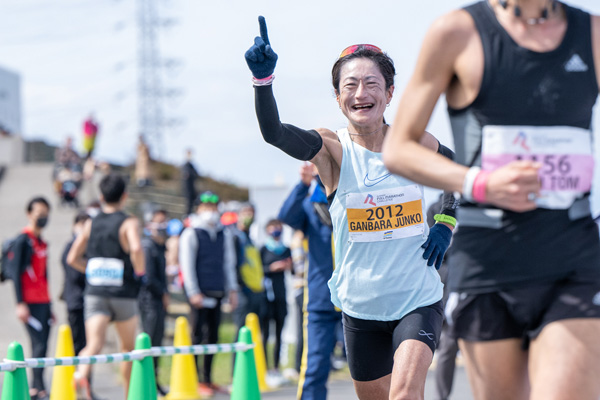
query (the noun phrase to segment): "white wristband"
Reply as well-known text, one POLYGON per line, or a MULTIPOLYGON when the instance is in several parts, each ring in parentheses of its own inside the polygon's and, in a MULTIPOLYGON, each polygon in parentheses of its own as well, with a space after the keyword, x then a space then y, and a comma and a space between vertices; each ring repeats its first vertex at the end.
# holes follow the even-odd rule
POLYGON ((470 202, 474 203, 475 201, 473 197, 473 186, 475 179, 479 173, 481 169, 480 167, 471 167, 467 172, 463 181, 462 196, 466 200, 470 202))
POLYGON ((272 85, 273 79, 274 81, 275 75, 273 74, 265 78, 260 79, 253 77, 252 76, 252 81, 254 86, 265 86, 272 85))

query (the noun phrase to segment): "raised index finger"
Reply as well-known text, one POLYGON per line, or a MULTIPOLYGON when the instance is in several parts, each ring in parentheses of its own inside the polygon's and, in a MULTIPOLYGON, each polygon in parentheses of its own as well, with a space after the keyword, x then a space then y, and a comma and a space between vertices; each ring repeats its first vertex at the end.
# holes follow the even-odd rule
POLYGON ((266 22, 264 17, 262 16, 258 17, 260 29, 260 35, 263 40, 265 44, 270 45, 270 43, 268 37, 266 22))

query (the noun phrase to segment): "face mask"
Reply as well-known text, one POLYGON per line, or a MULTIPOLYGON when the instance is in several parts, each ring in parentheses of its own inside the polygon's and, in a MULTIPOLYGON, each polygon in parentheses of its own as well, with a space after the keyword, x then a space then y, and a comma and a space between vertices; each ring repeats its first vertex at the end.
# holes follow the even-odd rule
POLYGON ((270 235, 272 237, 275 239, 277 239, 281 237, 282 231, 280 230, 275 230, 271 232, 270 235))
POLYGON ((199 214, 199 218, 202 222, 212 226, 216 225, 219 221, 219 217, 220 217, 218 212, 206 211, 199 214))
POLYGON ((157 236, 158 236, 165 239, 168 237, 167 230, 166 228, 161 228, 157 229, 157 236))
POLYGON ((245 228, 249 228, 252 224, 254 222, 254 218, 250 216, 249 216, 242 218, 242 224, 245 228))
POLYGON ((36 227, 40 228, 44 228, 47 224, 48 220, 48 217, 41 217, 36 220, 36 227))

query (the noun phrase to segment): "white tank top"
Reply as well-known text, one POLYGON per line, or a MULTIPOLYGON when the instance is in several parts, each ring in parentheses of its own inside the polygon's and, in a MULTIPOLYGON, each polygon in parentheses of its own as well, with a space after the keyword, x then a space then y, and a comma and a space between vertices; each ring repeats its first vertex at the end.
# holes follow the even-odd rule
POLYGON ((347 130, 343 129, 337 132, 344 151, 337 191, 330 208, 334 231, 336 269, 328 283, 333 303, 349 316, 360 319, 386 321, 398 320, 415 309, 441 301, 443 285, 435 268, 427 266, 421 246, 425 241, 429 232, 423 195, 423 187, 407 179, 391 174, 384 166, 381 153, 373 152, 353 142, 347 130))

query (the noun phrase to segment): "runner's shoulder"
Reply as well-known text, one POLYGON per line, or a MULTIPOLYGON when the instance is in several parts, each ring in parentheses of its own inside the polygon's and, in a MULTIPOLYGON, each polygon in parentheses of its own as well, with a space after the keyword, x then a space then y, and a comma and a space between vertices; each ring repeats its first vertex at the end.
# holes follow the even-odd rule
POLYGON ((333 131, 329 129, 325 128, 318 128, 314 130, 321 136, 321 137, 324 141, 328 141, 333 140, 337 142, 339 142, 339 140, 337 134, 333 131))
POLYGON ((454 47, 466 44, 474 35, 478 35, 474 20, 470 14, 465 9, 458 9, 449 12, 437 18, 430 27, 427 35, 436 42, 440 46, 447 47, 449 46, 454 47))

